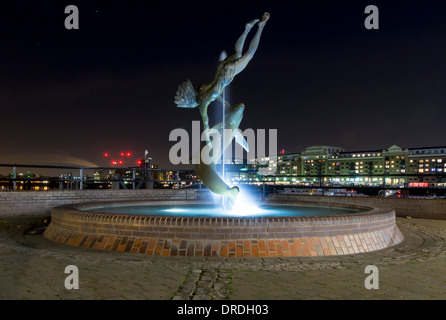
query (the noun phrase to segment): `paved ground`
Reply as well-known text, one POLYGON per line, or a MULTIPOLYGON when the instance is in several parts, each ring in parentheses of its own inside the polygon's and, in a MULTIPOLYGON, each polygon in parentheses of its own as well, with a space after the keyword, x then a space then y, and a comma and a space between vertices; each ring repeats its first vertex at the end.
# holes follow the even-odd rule
POLYGON ((120 299, 154 299, 159 300, 178 299, 209 300, 226 299, 235 300, 253 299, 257 300, 326 299, 446 299, 446 221, 410 219, 398 219, 398 224, 405 237, 405 242, 395 247, 372 253, 339 257, 273 258, 231 259, 187 257, 158 257, 124 253, 109 252, 66 246, 48 241, 40 234, 33 234, 47 217, 19 218, 0 219, 0 299, 120 299), (65 288, 65 268, 69 265, 76 265, 79 271, 79 290, 69 290, 65 288), (367 265, 376 265, 379 271, 379 289, 366 290, 364 282, 369 275, 364 273, 367 265))

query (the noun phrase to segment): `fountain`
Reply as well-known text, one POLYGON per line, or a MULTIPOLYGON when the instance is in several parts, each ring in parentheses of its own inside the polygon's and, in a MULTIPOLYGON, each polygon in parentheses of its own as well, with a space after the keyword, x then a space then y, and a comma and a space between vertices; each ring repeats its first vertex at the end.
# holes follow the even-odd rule
MULTIPOLYGON (((324 256, 363 253, 383 249, 401 242, 404 238, 395 223, 395 211, 355 205, 337 204, 334 196, 331 204, 301 202, 297 200, 249 200, 238 186, 230 187, 224 179, 224 171, 220 176, 214 164, 201 157, 196 167, 197 175, 209 191, 222 197, 223 201, 214 202, 198 201, 197 190, 191 200, 165 200, 112 202, 73 204, 57 207, 52 210, 52 220, 44 235, 48 239, 69 245, 116 251, 139 253, 151 255, 180 256, 258 257, 293 256, 324 256)), ((238 130, 245 107, 242 103, 231 105, 225 100, 224 89, 247 65, 257 49, 262 31, 270 16, 266 12, 260 21, 256 19, 246 24, 244 32, 236 42, 234 55, 223 58, 219 63, 213 80, 194 89, 191 82, 187 81, 179 86, 175 99, 177 106, 183 108, 199 108, 204 128, 203 149, 211 145, 214 159, 221 159, 233 140, 247 150, 249 146, 238 130), (209 128, 208 105, 218 99, 223 106, 222 122, 209 128), (243 44, 251 28, 257 24, 258 28, 246 53, 242 54, 243 44), (213 131, 219 132, 224 142, 215 149, 210 138, 213 131), (225 129, 231 129, 227 135, 225 129)))

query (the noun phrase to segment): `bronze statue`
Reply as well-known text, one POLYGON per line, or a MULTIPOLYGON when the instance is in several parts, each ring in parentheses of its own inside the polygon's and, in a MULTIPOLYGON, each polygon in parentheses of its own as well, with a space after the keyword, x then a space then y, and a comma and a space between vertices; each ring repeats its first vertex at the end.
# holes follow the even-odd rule
MULTIPOLYGON (((221 61, 218 65, 212 81, 199 85, 198 92, 195 91, 192 84, 189 80, 180 85, 176 94, 174 102, 178 107, 185 108, 193 108, 198 107, 202 118, 206 140, 206 144, 210 144, 208 108, 209 104, 218 99, 224 103, 225 108, 229 108, 229 117, 223 120, 223 124, 230 120, 237 123, 237 129, 242 117, 244 106, 241 104, 229 107, 229 104, 223 100, 221 96, 225 87, 229 85, 237 74, 244 70, 253 57, 257 49, 263 29, 271 14, 265 12, 261 21, 257 19, 251 21, 245 25, 245 30, 235 43, 235 53, 221 61), (246 53, 242 54, 243 47, 247 36, 250 31, 256 23, 258 28, 256 33, 250 43, 246 53), (238 115, 241 119, 236 119, 238 115)), ((231 202, 234 202, 239 188, 229 188, 225 182, 221 179, 215 171, 215 167, 200 163, 197 167, 197 174, 207 188, 214 192, 222 195, 226 194, 230 195, 231 202), (220 186, 217 188, 213 187, 214 183, 220 186), (226 187, 222 187, 221 182, 225 184, 226 187), (218 181, 217 177, 222 180, 218 181)), ((225 143, 223 150, 227 147, 228 143, 225 143)), ((232 141, 233 136, 228 140, 232 141)), ((241 139, 236 139, 240 143, 241 139)), ((235 128, 232 124, 230 127, 235 128)), ((246 142, 244 146, 246 149, 246 142)))
POLYGON ((246 24, 244 31, 235 44, 235 53, 222 61, 218 65, 212 81, 208 83, 201 84, 198 89, 198 93, 196 93, 190 81, 184 82, 179 88, 174 102, 178 107, 185 108, 194 108, 199 106, 201 117, 202 115, 204 130, 209 130, 209 119, 207 113, 207 109, 210 103, 220 98, 225 87, 231 83, 235 76, 242 71, 253 57, 257 49, 263 29, 270 16, 269 13, 265 13, 261 21, 256 19, 246 24), (246 38, 251 29, 258 21, 258 29, 255 35, 251 41, 247 52, 242 55, 242 51, 244 44, 246 38))

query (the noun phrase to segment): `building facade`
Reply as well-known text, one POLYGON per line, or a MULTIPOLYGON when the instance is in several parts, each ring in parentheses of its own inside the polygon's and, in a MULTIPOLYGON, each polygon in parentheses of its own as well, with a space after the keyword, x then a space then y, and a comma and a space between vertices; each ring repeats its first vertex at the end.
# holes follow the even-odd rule
POLYGON ((284 154, 278 155, 271 168, 271 174, 259 175, 259 167, 266 167, 265 163, 269 158, 257 159, 251 164, 240 164, 231 169, 227 168, 231 173, 231 178, 227 181, 263 182, 288 185, 309 185, 313 186, 322 185, 337 185, 341 186, 358 185, 378 186, 383 185, 407 187, 446 187, 446 147, 402 148, 393 144, 389 149, 361 151, 344 151, 342 147, 324 146, 313 146, 306 149, 302 153, 284 154))

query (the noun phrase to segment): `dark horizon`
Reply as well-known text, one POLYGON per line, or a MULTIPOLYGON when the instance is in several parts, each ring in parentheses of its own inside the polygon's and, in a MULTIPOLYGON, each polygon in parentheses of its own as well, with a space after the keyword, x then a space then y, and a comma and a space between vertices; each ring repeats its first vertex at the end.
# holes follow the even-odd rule
MULTIPOLYGON (((201 83, 211 80, 221 51, 232 53, 234 44, 247 22, 268 11, 271 15, 254 58, 243 72, 235 78, 228 90, 230 103, 244 102, 246 106, 240 129, 278 129, 278 151, 283 149, 288 153, 297 153, 312 145, 333 145, 349 150, 367 150, 386 149, 395 144, 403 148, 446 144, 441 121, 446 115, 444 90, 446 45, 445 5, 434 2, 374 1, 380 12, 380 30, 366 30, 364 8, 371 3, 363 1, 346 1, 334 4, 328 1, 301 4, 282 1, 253 1, 216 3, 144 3, 137 1, 42 1, 15 1, 3 9, 1 34, 4 45, 1 53, 0 100, 3 112, 0 163, 11 163, 108 166, 104 153, 116 154, 128 151, 142 155, 147 148, 153 161, 162 168, 173 168, 168 159, 170 131, 176 128, 190 129, 192 120, 200 120, 198 109, 178 109, 172 101, 179 84, 190 78, 195 88, 201 83), (64 8, 71 4, 79 7, 80 30, 64 29, 64 8)), ((214 116, 220 106, 216 104, 210 107, 210 117, 214 116)))

